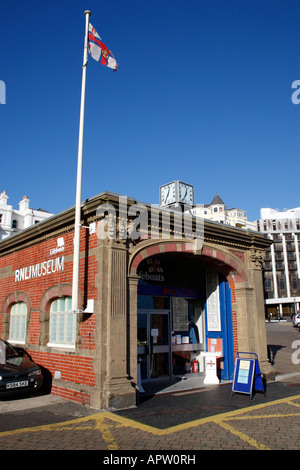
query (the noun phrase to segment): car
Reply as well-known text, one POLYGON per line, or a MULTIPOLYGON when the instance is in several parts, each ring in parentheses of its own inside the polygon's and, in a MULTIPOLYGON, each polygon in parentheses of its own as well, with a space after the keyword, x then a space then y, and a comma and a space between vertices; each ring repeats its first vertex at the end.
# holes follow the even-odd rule
POLYGON ((21 348, 12 346, 9 342, 0 339, 0 397, 10 394, 34 391, 38 390, 42 386, 43 380, 42 369, 33 361, 25 350, 21 348))
POLYGON ((300 312, 299 312, 293 316, 293 326, 298 326, 300 322, 300 312))

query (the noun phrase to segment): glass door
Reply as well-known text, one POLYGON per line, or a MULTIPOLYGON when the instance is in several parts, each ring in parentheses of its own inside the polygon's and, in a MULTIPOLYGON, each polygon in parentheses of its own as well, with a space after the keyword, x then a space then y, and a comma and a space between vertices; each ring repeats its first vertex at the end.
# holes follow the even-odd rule
POLYGON ((149 381, 161 378, 166 378, 170 376, 170 346, 169 323, 169 311, 149 310, 138 310, 138 359, 141 369, 141 379, 144 381, 149 381))

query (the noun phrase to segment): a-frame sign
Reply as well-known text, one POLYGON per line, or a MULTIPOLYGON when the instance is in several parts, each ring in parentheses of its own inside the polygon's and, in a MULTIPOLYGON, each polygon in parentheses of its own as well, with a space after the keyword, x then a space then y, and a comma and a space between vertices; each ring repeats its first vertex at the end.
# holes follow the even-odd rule
POLYGON ((236 360, 235 367, 233 382, 232 387, 232 397, 236 393, 240 393, 249 394, 252 399, 253 391, 261 391, 265 394, 265 388, 263 382, 259 364, 258 357, 255 353, 243 352, 238 352, 236 360))

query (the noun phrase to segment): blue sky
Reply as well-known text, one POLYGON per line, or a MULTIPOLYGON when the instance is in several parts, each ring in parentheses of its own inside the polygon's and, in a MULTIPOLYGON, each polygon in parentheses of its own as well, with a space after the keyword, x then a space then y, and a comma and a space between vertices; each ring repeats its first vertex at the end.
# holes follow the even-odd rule
POLYGON ((79 118, 85 18, 84 10, 92 10, 91 22, 120 64, 116 74, 89 57, 87 76, 83 159, 82 200, 106 190, 133 197, 146 203, 159 203, 159 185, 178 179, 194 185, 197 203, 210 203, 217 192, 229 208, 236 207, 246 210, 250 220, 258 219, 260 207, 289 208, 300 206, 299 194, 300 106, 291 102, 293 80, 300 80, 299 28, 300 4, 297 0, 52 0, 0 0, 0 79, 6 84, 6 105, 0 105, 0 142, 1 170, 0 191, 7 190, 10 204, 16 207, 26 193, 32 206, 56 213, 75 205, 79 118))

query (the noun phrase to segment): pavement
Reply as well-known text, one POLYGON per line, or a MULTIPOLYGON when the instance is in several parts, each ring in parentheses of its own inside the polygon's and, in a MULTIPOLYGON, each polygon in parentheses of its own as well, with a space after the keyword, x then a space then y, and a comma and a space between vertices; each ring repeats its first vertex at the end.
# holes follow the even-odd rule
POLYGON ((232 396, 232 383, 196 387, 185 381, 173 388, 165 389, 159 393, 144 396, 137 407, 127 410, 98 411, 87 406, 77 404, 53 395, 36 396, 28 398, 4 399, 0 400, 0 450, 96 450, 102 452, 90 454, 99 463, 110 465, 118 464, 136 467, 146 464, 198 464, 202 460, 200 451, 229 450, 298 450, 300 430, 300 333, 289 322, 280 324, 272 323, 266 325, 270 357, 276 373, 276 380, 266 385, 266 393, 254 392, 252 399, 249 395, 237 393, 232 396))

